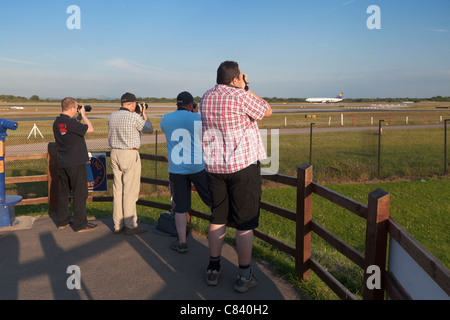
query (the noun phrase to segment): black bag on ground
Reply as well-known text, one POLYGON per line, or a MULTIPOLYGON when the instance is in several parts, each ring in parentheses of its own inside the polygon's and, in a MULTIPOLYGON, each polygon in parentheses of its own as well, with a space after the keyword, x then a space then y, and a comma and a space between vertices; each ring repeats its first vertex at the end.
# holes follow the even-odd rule
POLYGON ((173 212, 165 212, 160 214, 157 225, 154 231, 158 234, 169 236, 176 237, 178 236, 175 222, 175 217, 173 212))

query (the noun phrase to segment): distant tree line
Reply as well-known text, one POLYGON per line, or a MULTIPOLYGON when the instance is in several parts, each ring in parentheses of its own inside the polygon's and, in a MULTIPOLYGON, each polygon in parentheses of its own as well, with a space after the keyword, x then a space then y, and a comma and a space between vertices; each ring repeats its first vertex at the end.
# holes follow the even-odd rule
MULTIPOLYGON (((450 96, 435 96, 430 98, 371 98, 347 98, 343 100, 343 102, 352 103, 401 103, 405 101, 416 102, 424 101, 439 102, 450 102, 450 96)), ((11 95, 0 95, 0 102, 17 103, 24 102, 22 103, 37 102, 60 102, 60 99, 42 99, 37 95, 33 95, 29 98, 11 95)), ((265 100, 270 103, 302 103, 306 102, 306 98, 290 98, 268 97, 264 97, 265 100)), ((108 100, 96 98, 76 98, 78 102, 86 104, 105 103, 120 104, 120 99, 108 100)), ((166 103, 176 103, 176 98, 162 98, 148 97, 142 98, 138 98, 139 101, 144 101, 151 104, 166 103)), ((199 95, 193 99, 198 102, 202 99, 199 95)))
MULTIPOLYGON (((41 99, 38 95, 34 95, 29 98, 24 97, 20 96, 8 95, 0 95, 0 102, 16 103, 42 102, 60 102, 62 99, 53 99, 49 98, 45 99, 41 99)), ((93 104, 98 103, 109 103, 120 104, 120 99, 115 99, 111 100, 96 98, 75 98, 78 102, 83 103, 89 103, 93 104)), ((176 103, 176 98, 164 98, 146 97, 144 98, 140 96, 137 100, 155 104, 158 103, 176 103)), ((198 96, 194 98, 196 101, 200 101, 201 97, 198 96)))

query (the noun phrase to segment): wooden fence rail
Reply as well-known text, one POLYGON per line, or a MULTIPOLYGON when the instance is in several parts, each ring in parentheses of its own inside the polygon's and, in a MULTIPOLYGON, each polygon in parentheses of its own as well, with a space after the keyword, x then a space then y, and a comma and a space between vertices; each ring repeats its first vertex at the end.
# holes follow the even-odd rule
MULTIPOLYGON (((391 298, 408 299, 408 294, 401 290, 393 277, 386 273, 387 233, 396 238, 405 247, 412 251, 414 259, 419 260, 424 268, 439 284, 448 293, 450 286, 448 270, 441 264, 397 224, 389 216, 389 205, 390 195, 381 188, 369 193, 367 206, 351 199, 313 182, 313 167, 308 164, 302 164, 297 171, 297 177, 291 177, 279 174, 262 176, 264 179, 297 188, 296 212, 292 211, 267 202, 261 201, 260 208, 297 223, 295 229, 296 233, 295 246, 286 243, 258 229, 253 230, 255 236, 293 257, 295 261, 295 271, 302 280, 309 280, 311 270, 342 299, 357 300, 353 294, 311 256, 311 232, 316 234, 353 262, 364 271, 363 300, 385 299, 386 289, 391 298), (366 231, 365 250, 364 254, 354 248, 312 219, 312 193, 314 193, 336 204, 358 216, 366 220, 366 231), (368 276, 366 271, 369 266, 378 266, 381 272, 382 284, 381 289, 369 289, 366 283, 368 276)), ((36 199, 27 199, 22 201, 21 205, 48 203, 50 213, 56 212, 57 204, 57 171, 57 152, 55 143, 49 143, 48 153, 33 155, 7 155, 5 159, 9 161, 29 159, 48 159, 48 175, 27 177, 11 177, 6 179, 6 183, 23 183, 39 181, 48 181, 48 197, 36 199)), ((139 199, 136 204, 166 210, 171 210, 171 204, 139 199)), ((168 186, 169 181, 148 177, 141 177, 141 183, 168 186)), ((162 162, 168 162, 167 156, 141 154, 141 159, 162 162)), ((113 201, 113 196, 89 196, 88 202, 109 202, 113 201)), ((209 214, 192 209, 189 214, 199 218, 209 220, 209 214)), ((112 174, 108 174, 107 179, 113 179, 112 174)), ((106 156, 110 156, 110 152, 106 152, 106 156)))

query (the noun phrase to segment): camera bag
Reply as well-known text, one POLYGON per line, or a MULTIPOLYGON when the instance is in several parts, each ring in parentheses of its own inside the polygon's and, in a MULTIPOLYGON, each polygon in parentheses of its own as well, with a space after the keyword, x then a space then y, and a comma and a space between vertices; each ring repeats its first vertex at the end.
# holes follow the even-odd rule
POLYGON ((176 237, 178 236, 175 221, 175 217, 173 212, 168 211, 168 212, 161 213, 159 218, 158 219, 157 225, 155 229, 155 232, 161 235, 176 237))

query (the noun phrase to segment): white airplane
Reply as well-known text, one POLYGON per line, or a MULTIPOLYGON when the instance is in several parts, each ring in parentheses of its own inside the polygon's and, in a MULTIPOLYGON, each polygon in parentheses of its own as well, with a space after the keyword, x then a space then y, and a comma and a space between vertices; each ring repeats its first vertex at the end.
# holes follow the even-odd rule
POLYGON ((25 109, 23 107, 13 106, 15 107, 10 107, 10 109, 21 110, 25 109))
POLYGON ((342 92, 335 98, 308 98, 307 97, 306 102, 321 103, 325 103, 329 102, 333 103, 343 101, 343 94, 342 92))

